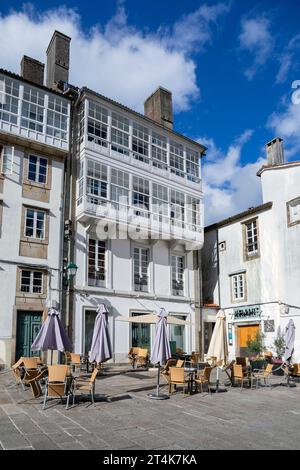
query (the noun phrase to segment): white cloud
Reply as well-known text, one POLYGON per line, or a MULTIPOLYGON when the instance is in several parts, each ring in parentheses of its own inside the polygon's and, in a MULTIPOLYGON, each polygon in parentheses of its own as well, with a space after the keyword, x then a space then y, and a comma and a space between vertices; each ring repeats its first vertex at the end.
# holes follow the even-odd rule
POLYGON ((202 143, 208 147, 207 154, 203 161, 203 173, 205 205, 205 224, 208 225, 240 212, 249 208, 260 204, 262 200, 260 180, 256 175, 257 170, 264 164, 264 159, 260 158, 254 163, 241 164, 241 153, 244 145, 251 137, 254 131, 248 130, 235 140, 225 153, 217 147, 215 143, 212 139, 204 138, 197 139, 202 143), (213 158, 209 157, 212 152, 213 158))
POLYGON ((218 4, 209 6, 204 4, 194 12, 184 16, 178 21, 174 25, 168 41, 169 45, 175 46, 177 50, 182 50, 186 52, 191 52, 196 48, 202 49, 207 44, 211 43, 213 34, 212 27, 217 21, 221 15, 229 12, 230 8, 230 4, 220 3, 218 4))
POLYGON ((276 78, 276 83, 282 83, 286 81, 288 74, 293 67, 296 62, 295 56, 297 51, 299 51, 300 45, 300 34, 295 35, 289 42, 284 51, 279 57, 279 62, 280 66, 276 78))
POLYGON ((239 41, 240 49, 249 52, 253 57, 253 62, 250 67, 245 70, 245 74, 248 80, 252 80, 260 67, 264 66, 264 65, 270 57, 274 46, 274 41, 270 29, 271 24, 269 20, 263 16, 252 18, 243 18, 241 24, 241 32, 239 36, 239 41))
POLYGON ((289 159, 293 157, 298 153, 299 154, 297 158, 300 159, 300 103, 296 104, 295 105, 292 101, 288 103, 286 101, 284 108, 281 112, 274 112, 269 118, 267 123, 267 127, 273 130, 274 135, 278 136, 284 139, 285 155, 286 159, 289 159))
POLYGON ((189 54, 198 45, 202 46, 211 40, 210 23, 227 10, 222 4, 211 7, 204 6, 195 12, 195 18, 202 18, 197 29, 194 23, 194 34, 188 35, 189 27, 194 20, 193 13, 175 23, 173 30, 147 33, 129 25, 123 5, 119 3, 118 9, 114 17, 105 25, 96 25, 85 33, 80 23, 80 16, 72 9, 61 8, 50 10, 40 13, 31 6, 22 11, 12 11, 6 16, 0 16, 1 41, 0 56, 0 66, 19 73, 19 64, 23 54, 34 57, 44 62, 46 49, 55 28, 71 37, 71 57, 70 82, 80 86, 84 85, 142 112, 144 99, 159 85, 164 86, 172 91, 176 111, 186 110, 191 100, 199 96, 199 89, 196 82, 195 65, 189 54))

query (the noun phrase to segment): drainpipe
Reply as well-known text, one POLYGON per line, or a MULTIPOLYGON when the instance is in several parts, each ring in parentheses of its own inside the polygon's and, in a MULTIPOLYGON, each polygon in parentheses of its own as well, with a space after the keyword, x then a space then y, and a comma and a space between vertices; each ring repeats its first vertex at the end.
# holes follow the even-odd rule
POLYGON ((194 280, 194 286, 195 308, 195 350, 200 352, 201 358, 203 354, 202 339, 202 301, 202 284, 201 261, 201 250, 193 250, 193 258, 194 280))

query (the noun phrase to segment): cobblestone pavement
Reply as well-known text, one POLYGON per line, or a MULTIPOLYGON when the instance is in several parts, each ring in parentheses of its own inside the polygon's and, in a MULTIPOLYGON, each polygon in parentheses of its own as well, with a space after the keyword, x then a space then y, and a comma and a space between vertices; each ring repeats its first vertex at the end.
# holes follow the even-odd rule
POLYGON ((42 410, 42 399, 33 399, 30 389, 24 391, 16 385, 11 372, 0 373, 0 449, 160 449, 164 450, 189 449, 300 449, 300 383, 295 388, 279 387, 280 377, 272 378, 273 387, 262 387, 256 390, 229 388, 227 392, 218 394, 199 393, 183 396, 180 388, 169 400, 159 401, 148 399, 147 394, 155 389, 156 374, 150 371, 130 371, 111 367, 98 377, 96 383, 96 406, 90 405, 88 401, 81 400, 67 411, 59 400, 50 400, 45 410, 42 410))

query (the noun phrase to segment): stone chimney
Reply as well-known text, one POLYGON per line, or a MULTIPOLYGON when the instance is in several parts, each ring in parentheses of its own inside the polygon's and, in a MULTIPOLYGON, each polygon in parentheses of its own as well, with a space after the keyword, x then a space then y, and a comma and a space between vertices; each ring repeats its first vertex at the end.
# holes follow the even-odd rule
POLYGON ((50 42, 46 52, 47 54, 47 76, 46 85, 51 88, 57 89, 57 82, 61 81, 68 82, 69 76, 69 67, 70 45, 71 38, 60 32, 54 31, 53 35, 50 42))
POLYGON ((35 59, 32 58, 25 55, 24 55, 21 61, 21 75, 23 78, 32 82, 39 85, 43 85, 44 83, 44 64, 35 59))
POLYGON ((160 87, 147 98, 144 104, 144 115, 152 119, 162 125, 170 129, 173 129, 173 117, 172 96, 171 92, 161 87, 160 87))
POLYGON ((281 138, 277 137, 272 140, 266 144, 267 164, 269 166, 284 163, 284 156, 283 141, 281 138))

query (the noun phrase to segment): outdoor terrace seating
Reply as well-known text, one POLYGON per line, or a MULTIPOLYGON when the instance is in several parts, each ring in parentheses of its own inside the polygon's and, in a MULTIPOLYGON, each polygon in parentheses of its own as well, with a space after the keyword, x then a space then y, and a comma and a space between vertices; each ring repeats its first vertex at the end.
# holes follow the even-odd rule
POLYGON ((171 396, 172 392, 172 386, 173 384, 176 388, 179 384, 183 386, 183 394, 185 394, 186 385, 188 385, 188 389, 190 385, 190 383, 189 378, 186 377, 184 368, 172 367, 170 367, 170 368, 169 393, 171 396))
POLYGON ((59 398, 62 400, 63 396, 67 398, 66 409, 68 409, 70 394, 71 393, 70 388, 70 377, 68 380, 67 376, 69 371, 68 365, 50 365, 48 368, 48 378, 46 382, 45 389, 43 408, 44 410, 48 398, 59 398))

